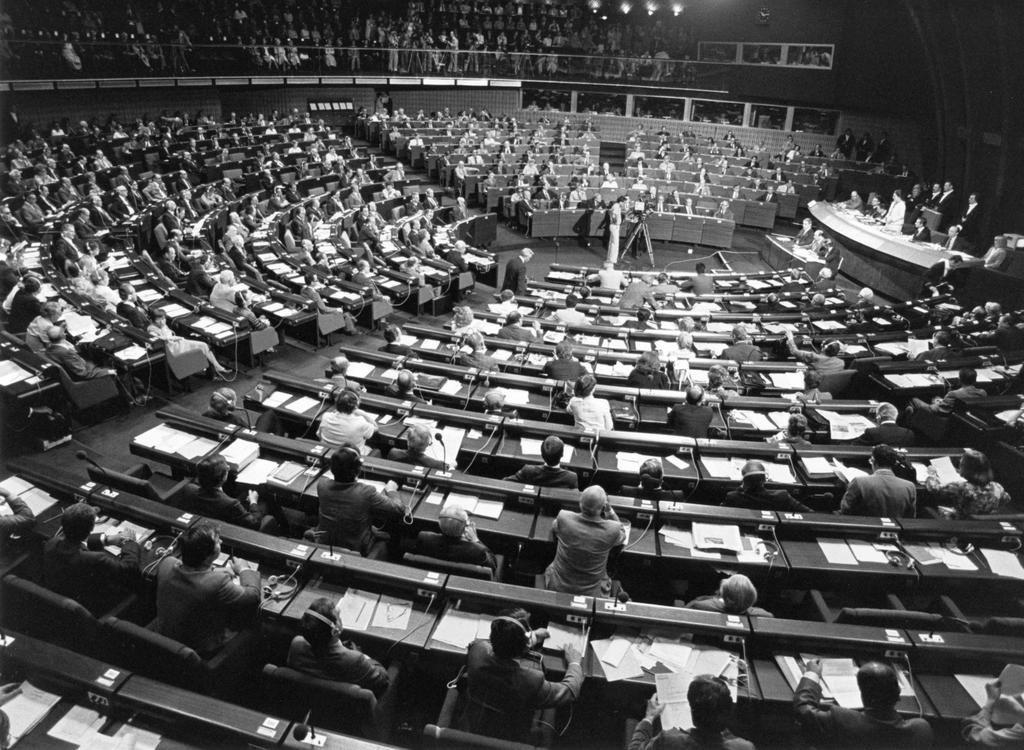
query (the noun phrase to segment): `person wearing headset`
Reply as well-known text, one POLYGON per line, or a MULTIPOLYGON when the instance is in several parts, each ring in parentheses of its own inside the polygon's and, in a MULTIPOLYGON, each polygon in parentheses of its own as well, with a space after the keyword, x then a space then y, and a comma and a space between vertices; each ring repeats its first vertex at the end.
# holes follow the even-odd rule
POLYGON ((379 700, 392 685, 392 677, 382 664, 362 653, 358 646, 350 641, 342 641, 343 625, 338 606, 325 596, 314 600, 299 621, 299 634, 294 637, 290 645, 287 657, 288 667, 320 679, 349 683, 371 691, 379 700))
POLYGON ((431 431, 421 425, 412 425, 406 433, 407 448, 403 450, 396 448, 391 450, 388 455, 388 459, 393 461, 426 467, 443 471, 455 468, 454 459, 447 465, 443 460, 427 454, 427 450, 435 442, 431 431))
POLYGON ((317 436, 320 441, 336 446, 350 446, 361 454, 368 452, 365 442, 377 432, 377 423, 371 416, 359 408, 360 398, 357 393, 346 389, 337 389, 333 408, 322 416, 317 436))
POLYGON ((440 533, 420 531, 416 539, 416 553, 434 558, 454 562, 487 567, 493 571, 496 567, 496 558, 486 545, 479 541, 475 526, 465 509, 457 503, 449 503, 443 507, 439 513, 438 522, 440 533))
POLYGON ((280 430, 277 416, 273 411, 268 409, 261 414, 254 423, 249 420, 247 410, 238 406, 238 397, 233 389, 226 387, 215 389, 210 397, 208 409, 203 412, 202 416, 219 421, 233 424, 239 427, 280 434, 280 430))
POLYGON ((343 446, 333 452, 330 459, 331 477, 324 476, 317 482, 318 508, 318 520, 316 529, 310 533, 316 541, 326 544, 335 545, 357 552, 365 557, 381 558, 384 552, 382 543, 387 537, 372 524, 375 519, 402 516, 407 510, 397 491, 396 482, 389 481, 380 493, 373 486, 357 481, 364 460, 358 450, 350 446, 343 446))
POLYGON ((554 708, 573 703, 579 696, 583 679, 580 649, 569 643, 563 648, 567 666, 564 678, 559 682, 547 681, 541 668, 529 664, 530 649, 548 636, 545 630, 530 630, 529 615, 524 609, 512 609, 492 620, 489 639, 473 641, 468 648, 464 688, 461 692, 455 725, 457 729, 513 742, 530 742, 537 723, 533 716, 537 709, 554 708))
POLYGON ((266 500, 261 500, 256 490, 249 490, 244 497, 236 499, 225 492, 224 485, 228 479, 230 471, 228 463, 222 455, 217 454, 201 459, 196 467, 195 483, 190 483, 185 489, 179 504, 183 510, 228 523, 273 534, 287 528, 286 519, 275 505, 272 512, 268 512, 270 507, 266 500))
POLYGON ((226 567, 218 568, 212 567, 221 552, 220 532, 212 522, 200 520, 182 533, 179 544, 180 558, 170 555, 163 557, 156 570, 156 632, 192 648, 204 659, 213 656, 231 639, 237 636, 235 629, 240 619, 256 623, 257 606, 261 598, 260 574, 246 562, 231 558, 226 567))
POLYGON ((587 430, 602 431, 609 431, 614 429, 609 403, 607 399, 597 398, 593 395, 597 384, 596 378, 590 374, 585 374, 576 381, 573 389, 574 395, 569 401, 566 409, 573 415, 576 427, 587 430))
POLYGON ((552 591, 593 596, 619 596, 623 602, 630 598, 608 574, 607 563, 610 552, 627 541, 627 531, 609 504, 605 490, 598 485, 591 485, 580 494, 580 512, 575 512, 565 509, 559 511, 552 526, 552 533, 557 540, 555 558, 545 571, 545 588, 552 591))

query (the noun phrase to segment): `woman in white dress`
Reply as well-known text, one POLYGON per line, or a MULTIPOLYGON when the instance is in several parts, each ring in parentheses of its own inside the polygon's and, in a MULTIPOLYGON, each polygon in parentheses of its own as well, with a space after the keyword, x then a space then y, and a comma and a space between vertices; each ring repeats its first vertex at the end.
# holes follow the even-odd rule
POLYGON ((151 311, 152 322, 146 330, 149 335, 165 342, 165 351, 171 358, 195 351, 201 352, 210 364, 213 372, 212 379, 217 380, 226 380, 225 376, 229 371, 217 361, 210 348, 205 342, 184 338, 176 334, 168 327, 166 312, 158 307, 151 311))

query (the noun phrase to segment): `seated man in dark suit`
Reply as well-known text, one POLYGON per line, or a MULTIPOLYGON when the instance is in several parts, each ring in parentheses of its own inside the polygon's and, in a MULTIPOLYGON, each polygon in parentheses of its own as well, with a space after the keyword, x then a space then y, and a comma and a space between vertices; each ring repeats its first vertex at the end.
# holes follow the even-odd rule
POLYGON ((803 513, 813 510, 792 497, 787 490, 767 490, 766 485, 766 471, 763 462, 750 460, 746 462, 741 470, 742 482, 740 488, 727 493, 724 504, 728 507, 803 513))
POLYGON ((714 748, 721 750, 754 750, 754 744, 732 734, 726 726, 732 715, 733 703, 729 687, 722 678, 710 675, 696 675, 686 691, 693 727, 689 729, 665 728, 658 734, 654 735, 654 721, 665 710, 665 705, 660 703, 656 693, 648 702, 645 717, 637 724, 629 744, 630 750, 652 750, 656 748, 714 748))
POLYGON ((201 520, 184 531, 179 544, 181 558, 169 555, 162 559, 156 571, 156 632, 189 646, 206 659, 215 654, 237 633, 233 630, 243 623, 254 623, 260 600, 260 575, 245 562, 232 558, 224 569, 212 567, 221 552, 220 533, 211 522, 201 520))
POLYGON ((249 490, 244 500, 232 498, 222 489, 229 475, 229 467, 227 461, 219 454, 203 458, 196 466, 196 483, 187 485, 180 502, 181 509, 211 518, 251 529, 272 533, 278 531, 278 523, 273 515, 267 514, 265 505, 260 503, 257 490, 249 490))
POLYGON ((388 453, 388 459, 393 461, 426 467, 443 471, 454 468, 454 455, 450 465, 446 465, 445 461, 426 454, 427 449, 434 441, 430 431, 421 425, 413 425, 407 430, 406 435, 407 448, 405 450, 394 448, 388 453))
POLYGON ((399 369, 394 381, 387 389, 387 395, 414 403, 429 403, 429 401, 421 396, 422 392, 418 387, 418 379, 416 373, 410 370, 404 369, 399 369))
POLYGON ((578 477, 575 472, 562 468, 560 464, 564 451, 564 442, 556 436, 547 436, 541 444, 541 454, 544 464, 540 466, 533 464, 525 464, 515 474, 504 477, 505 481, 512 481, 547 487, 559 487, 571 489, 578 489, 578 477))
POLYGON ((899 413, 896 407, 889 403, 881 403, 876 410, 877 426, 869 428, 858 438, 853 443, 861 445, 872 445, 885 444, 900 447, 913 445, 915 436, 912 430, 897 425, 896 421, 899 413))
POLYGON ((977 378, 977 370, 966 366, 958 371, 959 387, 951 390, 942 397, 936 396, 931 403, 927 403, 920 399, 913 398, 905 413, 909 415, 916 410, 928 411, 943 416, 950 416, 966 398, 977 398, 986 396, 986 391, 976 386, 977 378))
POLYGON ((77 503, 65 509, 61 517, 62 534, 52 537, 45 545, 43 555, 43 584, 52 591, 79 602, 97 617, 103 614, 141 584, 139 564, 139 548, 134 533, 128 530, 110 534, 93 534, 96 517, 96 509, 85 503, 77 503), (120 555, 116 556, 105 550, 107 546, 120 547, 120 555))
POLYGON ((358 646, 350 641, 342 642, 340 638, 343 631, 343 625, 335 605, 328 598, 322 597, 314 600, 299 621, 299 634, 294 637, 290 645, 286 664, 291 668, 318 678, 353 684, 371 691, 380 699, 393 687, 388 671, 378 662, 362 653, 358 646))
POLYGON ((695 438, 707 438, 710 425, 714 415, 713 410, 704 403, 704 390, 698 386, 691 386, 686 391, 684 403, 673 405, 668 417, 668 426, 675 434, 695 438))
POLYGON ((496 559, 492 552, 478 538, 475 527, 468 514, 458 503, 450 503, 440 510, 438 521, 441 534, 421 530, 416 539, 416 553, 422 555, 452 562, 476 565, 489 568, 493 571, 496 567, 496 559))
POLYGON ((518 341, 527 341, 531 342, 537 340, 539 329, 539 323, 535 322, 533 329, 524 328, 522 324, 522 315, 517 311, 512 311, 506 316, 505 323, 496 334, 497 338, 518 341))
POLYGON ((896 476, 894 470, 897 460, 897 453, 891 446, 880 444, 873 447, 871 459, 872 474, 868 476, 859 476, 852 479, 841 501, 840 514, 895 518, 914 518, 916 514, 916 487, 914 483, 896 476))
POLYGON ((400 343, 402 335, 402 331, 399 326, 391 324, 385 328, 383 334, 386 343, 377 350, 392 354, 407 356, 411 353, 410 347, 400 343))
POLYGON ((134 287, 130 284, 124 283, 119 286, 118 291, 120 301, 116 308, 117 314, 125 319, 134 327, 143 331, 147 330, 150 320, 145 310, 141 308, 134 287))
POLYGON ((64 369, 73 380, 81 381, 116 375, 116 370, 99 367, 85 360, 78 352, 74 345, 67 341, 63 327, 53 326, 47 331, 46 354, 64 369))
POLYGON ((914 357, 914 361, 935 361, 945 359, 949 357, 953 354, 950 348, 952 342, 952 338, 949 332, 944 330, 937 330, 933 335, 931 341, 931 347, 927 350, 920 352, 914 357))
POLYGON ((760 348, 754 344, 746 327, 740 323, 733 327, 732 334, 732 344, 723 351, 719 358, 738 362, 759 361, 763 359, 764 355, 760 348))
POLYGON ((580 360, 574 356, 572 340, 565 339, 556 345, 554 358, 546 362, 542 370, 542 376, 561 381, 576 381, 587 372, 580 360))
POLYGON ((797 719, 808 738, 815 746, 873 748, 933 748, 933 731, 924 718, 903 719, 895 709, 901 691, 897 674, 891 666, 878 662, 868 662, 859 668, 856 677, 864 709, 856 710, 822 702, 821 661, 812 658, 806 665, 806 669, 794 693, 793 704, 797 719))
POLYGON ((635 487, 629 486, 623 486, 621 491, 625 495, 644 500, 657 501, 675 501, 681 499, 674 491, 663 487, 664 469, 660 458, 649 458, 642 463, 638 470, 639 486, 635 487))

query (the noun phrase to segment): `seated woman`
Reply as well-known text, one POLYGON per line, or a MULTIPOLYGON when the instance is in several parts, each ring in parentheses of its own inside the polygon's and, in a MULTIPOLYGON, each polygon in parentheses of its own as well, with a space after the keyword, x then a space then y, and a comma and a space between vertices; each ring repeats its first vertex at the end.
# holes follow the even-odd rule
POLYGON ((416 553, 443 560, 487 567, 493 571, 496 567, 496 558, 487 546, 480 542, 474 525, 465 509, 457 503, 451 503, 440 509, 438 521, 440 533, 420 531, 416 539, 416 553))
POLYGON ((569 401, 567 409, 574 417, 576 427, 587 430, 602 431, 609 431, 614 429, 608 399, 597 398, 593 395, 597 384, 596 378, 589 373, 579 378, 574 385, 574 395, 569 401))
POLYGON ((727 614, 772 617, 771 613, 754 605, 757 599, 758 593, 750 579, 742 574, 735 574, 721 581, 717 594, 699 597, 686 604, 686 608, 727 614))
POLYGON ((813 445, 806 437, 808 426, 807 418, 803 414, 795 413, 789 416, 788 423, 786 429, 767 439, 767 442, 792 446, 798 446, 807 447, 813 445))
POLYGON ((726 369, 724 366, 715 364, 710 367, 708 373, 708 387, 705 392, 711 394, 718 396, 723 402, 732 395, 736 395, 739 389, 739 386, 726 369))
POLYGON ((189 352, 200 352, 208 361, 212 370, 211 378, 215 380, 226 380, 225 375, 230 371, 219 363, 209 347, 205 342, 184 338, 176 334, 169 328, 166 313, 162 308, 151 308, 151 323, 146 330, 149 335, 165 342, 165 350, 168 357, 172 358, 183 355, 189 352))
POLYGON ((250 307, 251 299, 248 295, 246 286, 237 282, 234 273, 229 270, 225 270, 220 273, 217 282, 210 293, 210 301, 213 306, 244 318, 254 329, 261 330, 269 326, 269 322, 262 318, 257 317, 250 307))
POLYGON ((646 389, 667 389, 671 387, 667 374, 661 370, 661 363, 658 353, 654 351, 645 351, 640 356, 635 367, 629 375, 626 382, 627 386, 646 389))
POLYGON ((925 488, 935 494, 939 505, 951 505, 954 509, 952 519, 965 519, 972 516, 996 513, 1011 502, 1011 496, 994 478, 990 463, 985 455, 975 449, 965 448, 959 464, 958 470, 961 480, 942 485, 934 468, 929 465, 925 488))
POLYGON ((311 603, 299 622, 300 635, 295 636, 290 644, 286 664, 291 668, 318 678, 353 684, 371 691, 380 699, 393 688, 391 678, 384 666, 361 652, 357 645, 349 641, 344 642, 339 638, 343 632, 343 625, 336 605, 327 597, 320 597, 311 603))
POLYGON ((832 399, 832 394, 820 390, 822 379, 821 375, 816 369, 805 369, 803 376, 804 380, 804 390, 796 395, 796 400, 805 404, 815 404, 832 399))
POLYGON ((425 453, 433 442, 431 431, 421 425, 413 425, 406 433, 407 448, 405 450, 394 448, 388 454, 388 460, 436 469, 443 471, 454 468, 454 460, 447 465, 443 461, 425 453))
POLYGON ((457 307, 453 311, 452 328, 453 332, 460 335, 465 335, 478 329, 474 319, 473 309, 468 306, 462 305, 457 307))

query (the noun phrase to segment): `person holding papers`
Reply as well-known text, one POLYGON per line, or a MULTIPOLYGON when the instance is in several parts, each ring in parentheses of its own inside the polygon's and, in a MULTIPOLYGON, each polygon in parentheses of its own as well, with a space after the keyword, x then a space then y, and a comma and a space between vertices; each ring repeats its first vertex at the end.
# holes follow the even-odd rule
POLYGON ((579 696, 583 682, 582 655, 577 647, 571 644, 563 646, 567 665, 564 678, 559 682, 546 681, 543 669, 529 663, 538 661, 535 655, 532 659, 529 649, 546 636, 546 631, 530 631, 528 613, 521 609, 514 609, 492 620, 489 640, 477 639, 468 648, 464 687, 461 691, 455 724, 457 729, 513 742, 532 742, 532 734, 540 729, 534 717, 537 709, 554 708, 574 703, 579 696))
POLYGON ((796 500, 785 490, 767 490, 766 485, 766 469, 761 461, 750 460, 745 463, 741 470, 742 483, 739 489, 728 492, 723 504, 727 507, 802 513, 813 510, 796 500))
POLYGON ((540 453, 544 463, 542 465, 526 464, 515 473, 504 478, 504 481, 511 481, 543 487, 560 487, 574 490, 578 488, 578 477, 576 473, 561 466, 561 461, 564 451, 564 443, 559 437, 551 435, 545 438, 541 445, 540 453))
POLYGON ((787 328, 785 332, 788 350, 797 361, 803 362, 822 375, 839 372, 845 369, 846 365, 843 359, 839 357, 842 351, 842 344, 836 340, 832 340, 825 343, 820 352, 798 349, 792 331, 787 328))
POLYGON ((223 486, 229 475, 229 465, 222 455, 218 454, 201 459, 196 468, 196 482, 187 485, 179 505, 184 510, 228 523, 273 534, 279 530, 279 523, 273 515, 267 514, 265 506, 260 504, 258 493, 251 489, 243 500, 230 497, 224 490, 223 486))
POLYGON ((28 505, 5 488, 0 487, 0 544, 13 535, 19 534, 32 528, 35 523, 35 517, 28 505))
POLYGON ((987 698, 986 702, 978 713, 965 719, 962 734, 967 742, 988 747, 1007 748, 1024 748, 1024 703, 1021 696, 1002 695, 1002 683, 998 679, 985 685, 987 698))
POLYGON ((182 533, 179 544, 180 558, 169 555, 161 559, 156 574, 156 632, 189 646, 204 658, 209 658, 218 652, 236 633, 228 627, 229 621, 235 627, 240 618, 254 621, 261 597, 259 573, 244 562, 230 557, 227 566, 214 568, 214 564, 221 552, 220 533, 213 523, 201 519, 182 533))
POLYGON ((611 550, 627 541, 626 530, 609 504, 605 490, 596 484, 583 490, 580 499, 580 512, 561 510, 554 521, 552 531, 557 540, 555 558, 545 571, 545 587, 549 590, 588 596, 616 596, 627 602, 629 598, 616 581, 611 580, 607 572, 607 561, 611 550))
POLYGON ((341 389, 336 392, 334 408, 322 416, 317 435, 319 440, 334 446, 349 446, 361 454, 367 454, 366 440, 377 432, 377 423, 372 417, 359 408, 360 398, 358 394, 348 389, 341 389))
POLYGON ((860 445, 876 445, 884 443, 891 446, 902 447, 913 445, 916 436, 912 430, 897 425, 898 410, 893 404, 883 403, 878 406, 875 415, 877 426, 869 428, 858 438, 853 443, 860 445))
POLYGON ((772 617, 771 613, 761 608, 754 606, 757 600, 758 593, 753 583, 747 576, 740 574, 735 574, 722 580, 716 594, 699 597, 686 604, 686 608, 719 613, 737 615, 747 615, 765 617, 772 617))
POLYGON ((756 750, 754 744, 731 733, 726 726, 733 709, 732 697, 728 686, 722 678, 709 675, 699 675, 694 677, 687 689, 686 701, 689 707, 693 728, 686 730, 679 728, 664 728, 654 736, 654 723, 662 714, 665 708, 660 702, 656 692, 648 701, 644 718, 636 726, 627 750, 756 750))
POLYGON ((400 516, 406 512, 406 507, 397 493, 397 485, 389 480, 381 493, 372 485, 357 480, 363 464, 362 455, 349 445, 335 450, 330 459, 331 477, 324 476, 317 482, 318 508, 318 524, 311 534, 315 540, 324 544, 335 545, 357 552, 365 557, 382 555, 379 542, 386 538, 372 525, 375 518, 400 516))
POLYGON ((465 509, 457 503, 450 502, 441 509, 438 520, 440 532, 420 531, 416 539, 416 553, 442 560, 485 567, 496 570, 496 558, 486 545, 479 541, 475 526, 465 509))
POLYGON ((924 718, 903 719, 894 708, 900 697, 900 686, 896 671, 889 665, 879 662, 867 662, 857 670, 856 679, 864 709, 857 710, 822 701, 822 666, 820 660, 811 658, 794 694, 793 703, 797 720, 809 741, 818 747, 862 748, 866 750, 888 748, 929 748, 933 746, 933 731, 924 718))
POLYGON ((943 483, 940 479, 937 471, 933 466, 929 466, 925 486, 928 491, 935 494, 939 504, 952 506, 954 510, 953 519, 965 519, 975 516, 996 513, 1009 504, 1012 496, 995 480, 988 458, 982 453, 973 449, 965 448, 958 467, 959 476, 955 482, 943 483))
POLYGON ((97 510, 86 503, 77 503, 65 509, 61 517, 61 533, 48 540, 43 550, 43 584, 50 590, 79 602, 96 616, 102 616, 141 583, 139 564, 139 546, 132 531, 93 534, 97 510), (119 554, 110 554, 108 547, 119 547, 119 554))
POLYGON ((813 444, 806 437, 808 426, 807 418, 803 414, 797 413, 793 413, 789 415, 786 429, 769 438, 768 442, 793 446, 809 447, 813 444))
POLYGON ((893 518, 916 517, 916 488, 914 483, 896 476, 893 470, 899 457, 894 449, 886 444, 875 445, 869 460, 872 469, 872 475, 853 477, 842 499, 840 507, 840 514, 893 518))
POLYGON ((319 597, 312 602, 299 621, 299 633, 291 642, 287 657, 287 664, 290 668, 321 679, 353 684, 371 691, 380 699, 393 686, 391 676, 382 664, 362 653, 357 645, 350 641, 341 641, 343 626, 336 604, 326 597, 319 597))

